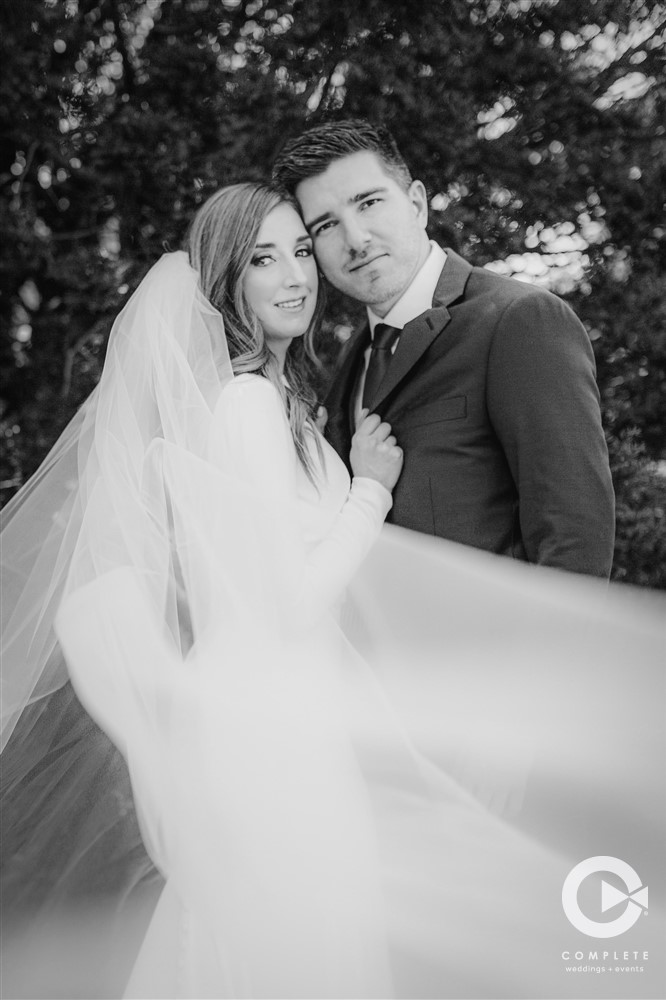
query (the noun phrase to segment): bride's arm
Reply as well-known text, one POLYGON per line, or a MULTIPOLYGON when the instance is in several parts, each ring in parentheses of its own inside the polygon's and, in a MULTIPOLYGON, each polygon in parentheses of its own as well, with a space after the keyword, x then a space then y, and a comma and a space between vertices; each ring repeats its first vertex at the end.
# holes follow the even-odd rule
MULTIPOLYGON (((374 543, 392 503, 391 493, 375 479, 355 476, 345 500, 327 535, 313 547, 305 544, 299 517, 297 486, 299 472, 297 455, 282 400, 272 384, 266 379, 256 376, 237 379, 224 389, 215 412, 210 445, 210 460, 222 471, 247 487, 262 523, 256 526, 265 539, 258 558, 277 561, 282 591, 278 596, 284 610, 301 622, 312 621, 336 602, 374 543)), ((327 485, 320 479, 318 485, 323 492, 327 485)))

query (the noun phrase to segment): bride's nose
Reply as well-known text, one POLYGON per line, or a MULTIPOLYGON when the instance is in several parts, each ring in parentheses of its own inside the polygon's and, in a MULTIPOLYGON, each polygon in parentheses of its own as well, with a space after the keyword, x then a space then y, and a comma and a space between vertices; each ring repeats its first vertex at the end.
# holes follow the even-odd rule
POLYGON ((302 285, 306 283, 306 276, 305 271, 299 258, 293 258, 289 263, 288 268, 285 275, 284 282, 288 287, 302 285))

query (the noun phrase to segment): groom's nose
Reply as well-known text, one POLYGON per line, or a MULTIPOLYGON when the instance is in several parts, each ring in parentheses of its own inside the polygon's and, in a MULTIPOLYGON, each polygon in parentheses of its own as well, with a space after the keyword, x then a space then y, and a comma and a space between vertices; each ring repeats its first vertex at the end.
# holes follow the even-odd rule
POLYGON ((367 228, 362 224, 362 220, 353 217, 343 222, 343 233, 346 247, 352 257, 359 255, 365 251, 371 242, 371 236, 367 228))

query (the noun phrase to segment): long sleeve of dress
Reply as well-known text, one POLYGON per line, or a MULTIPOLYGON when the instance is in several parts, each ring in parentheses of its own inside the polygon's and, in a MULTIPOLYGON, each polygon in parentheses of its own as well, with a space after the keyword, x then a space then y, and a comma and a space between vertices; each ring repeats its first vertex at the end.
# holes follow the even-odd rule
POLYGON ((312 430, 310 453, 313 459, 315 483, 310 482, 299 462, 281 397, 269 381, 257 376, 242 376, 225 388, 217 405, 212 428, 209 457, 221 472, 245 490, 250 508, 260 522, 256 527, 263 539, 263 559, 268 566, 275 559, 282 611, 299 623, 313 622, 335 604, 374 543, 392 503, 391 494, 377 481, 357 476, 349 483, 348 471, 324 441, 319 455, 312 430))

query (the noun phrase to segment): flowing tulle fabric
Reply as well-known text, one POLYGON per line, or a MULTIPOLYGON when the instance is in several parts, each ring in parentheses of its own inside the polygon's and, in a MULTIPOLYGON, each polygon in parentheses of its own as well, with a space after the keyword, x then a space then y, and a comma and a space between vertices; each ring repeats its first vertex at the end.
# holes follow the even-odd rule
MULTIPOLYGON (((275 469, 289 470, 289 435, 271 434, 278 414, 248 430, 259 407, 241 395, 224 410, 223 431, 233 427, 237 405, 243 428, 213 449, 223 469, 239 464, 250 440, 266 460, 235 481, 213 469, 172 468, 167 479, 174 508, 189 525, 188 507, 206 530, 181 558, 185 579, 203 580, 215 599, 204 635, 184 663, 165 643, 136 582, 121 571, 74 595, 58 625, 79 692, 128 755, 144 837, 167 882, 127 990, 128 997, 626 996, 627 978, 599 981, 567 972, 562 955, 580 950, 581 936, 564 917, 560 894, 567 872, 584 857, 610 854, 630 860, 659 899, 663 807, 662 600, 555 572, 535 570, 389 527, 352 579, 340 629, 335 616, 321 609, 349 554, 331 526, 332 511, 344 503, 340 469, 328 452, 328 482, 316 499, 302 479, 288 506, 282 486, 266 491, 275 469), (223 614, 233 595, 234 615, 223 614)), ((645 923, 624 935, 622 946, 652 955, 640 981, 645 996, 660 994, 659 935, 663 925, 657 902, 645 923)))
MULTIPOLYGON (((109 649, 109 607, 125 622, 133 665, 117 711, 138 700, 155 709, 122 727, 132 735, 133 780, 150 842, 159 840, 169 877, 127 996, 205 996, 658 997, 663 991, 663 687, 663 602, 552 574, 535 581, 529 571, 388 528, 356 579, 347 609, 348 630, 364 648, 366 662, 328 628, 281 646, 262 637, 212 637, 189 678, 165 648, 131 579, 108 577, 101 592, 78 595, 84 606, 71 605, 71 663, 88 664, 91 647, 109 649), (616 942, 590 940, 567 923, 560 902, 562 883, 575 862, 597 854, 625 858, 654 893, 649 915, 616 942), (604 976, 567 973, 563 954, 603 950, 645 972, 604 976), (650 956, 628 963, 623 953, 650 956)), ((109 695, 92 690, 90 708, 109 719, 109 695)))
MULTIPOLYGON (((87 798, 86 820, 101 801, 104 853, 98 854, 75 809, 69 818, 70 844, 34 859, 30 878, 19 854, 16 880, 28 886, 55 865, 94 885, 94 873, 80 859, 94 858, 106 884, 87 901, 65 895, 37 936, 17 932, 10 950, 11 968, 29 959, 31 975, 15 973, 16 995, 118 996, 139 949, 126 997, 657 997, 663 995, 663 732, 664 598, 523 565, 381 524, 387 506, 380 487, 358 479, 351 487, 343 465, 326 445, 315 485, 299 467, 278 392, 258 376, 233 377, 217 356, 215 316, 199 324, 201 337, 173 341, 173 314, 187 284, 189 313, 175 330, 191 330, 196 287, 178 254, 152 276, 177 289, 160 328, 150 335, 155 289, 135 304, 139 324, 120 323, 116 376, 100 386, 92 444, 79 468, 76 495, 90 482, 60 588, 51 587, 57 631, 77 695, 118 751, 106 768, 104 734, 81 723, 101 751, 72 758, 71 782, 60 789, 45 779, 46 808, 33 810, 34 821, 87 798), (560 899, 565 876, 583 858, 611 855, 629 862, 652 891, 649 913, 614 941, 588 939, 567 920, 560 899), (153 913, 151 897, 131 890, 147 886, 152 868, 139 848, 124 794, 128 772, 143 844, 165 884, 153 913), (591 951, 641 955, 641 959, 573 961, 591 951), (113 972, 106 980, 89 961, 102 953, 113 972), (151 371, 151 391, 125 376, 151 371), (566 971, 582 965, 613 966, 608 973, 566 971), (109 917, 132 897, 123 910, 124 937, 109 917), (614 972, 632 964, 643 972, 614 972)), ((22 733, 34 731, 43 750, 38 697, 24 693, 29 702, 8 748, 21 761, 22 733)), ((618 914, 601 912, 594 877, 584 905, 601 923, 618 914)), ((17 769, 16 797, 31 773, 17 769)))

